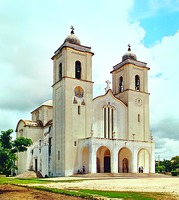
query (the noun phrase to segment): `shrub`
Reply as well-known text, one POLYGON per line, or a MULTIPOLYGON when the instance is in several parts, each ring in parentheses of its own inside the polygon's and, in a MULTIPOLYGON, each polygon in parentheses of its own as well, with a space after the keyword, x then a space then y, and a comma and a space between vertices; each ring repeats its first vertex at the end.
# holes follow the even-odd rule
POLYGON ((178 174, 178 172, 176 171, 171 171, 171 175, 173 176, 177 176, 178 174))

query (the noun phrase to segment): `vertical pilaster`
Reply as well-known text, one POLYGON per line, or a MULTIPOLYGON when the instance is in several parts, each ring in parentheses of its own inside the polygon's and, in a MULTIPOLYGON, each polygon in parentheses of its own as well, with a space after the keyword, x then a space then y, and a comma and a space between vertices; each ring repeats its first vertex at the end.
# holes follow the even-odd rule
POLYGON ((133 150, 132 161, 132 173, 137 173, 138 171, 138 169, 137 166, 138 168, 137 163, 137 152, 134 148, 133 150))
POLYGON ((91 144, 91 146, 89 150, 89 173, 96 173, 96 150, 94 146, 94 145, 91 144))
POLYGON ((111 154, 111 173, 118 173, 118 152, 115 148, 111 154))

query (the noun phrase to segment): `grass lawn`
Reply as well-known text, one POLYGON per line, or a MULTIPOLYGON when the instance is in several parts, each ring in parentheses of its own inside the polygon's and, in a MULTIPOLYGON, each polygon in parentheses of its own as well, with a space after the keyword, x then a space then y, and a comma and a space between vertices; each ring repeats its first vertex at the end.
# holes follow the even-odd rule
POLYGON ((46 179, 28 179, 10 178, 0 177, 0 184, 7 184, 18 185, 35 189, 40 190, 56 193, 85 198, 92 199, 96 199, 99 197, 117 198, 119 199, 136 200, 166 200, 170 199, 171 200, 175 200, 176 198, 167 193, 147 192, 139 192, 119 191, 105 191, 97 190, 77 189, 62 189, 50 188, 48 187, 48 183, 61 182, 72 182, 87 181, 90 179, 86 180, 85 179, 77 180, 64 180, 54 181, 46 179), (43 186, 38 186, 35 184, 43 184, 43 186), (30 185, 34 184, 33 185, 33 186, 30 185))

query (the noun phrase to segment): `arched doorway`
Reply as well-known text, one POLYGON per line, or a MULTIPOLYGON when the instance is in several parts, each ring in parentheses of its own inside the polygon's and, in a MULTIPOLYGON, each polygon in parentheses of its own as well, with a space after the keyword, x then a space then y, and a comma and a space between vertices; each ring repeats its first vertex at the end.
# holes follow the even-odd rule
POLYGON ((81 169, 82 169, 84 165, 85 167, 86 173, 90 172, 89 171, 89 151, 87 147, 84 147, 82 150, 82 164, 81 169))
POLYGON ((139 149, 138 156, 138 172, 140 167, 140 172, 147 173, 151 172, 150 171, 150 159, 149 152, 145 149, 141 149, 140 151, 139 149))
POLYGON ((131 168, 132 168, 131 163, 132 156, 131 151, 127 148, 123 147, 125 148, 120 149, 120 151, 118 153, 118 172, 121 173, 127 173, 132 171, 131 168))
POLYGON ((124 173, 128 173, 129 169, 129 167, 128 163, 129 163, 127 158, 124 158, 122 161, 122 172, 124 173))
POLYGON ((102 173, 110 173, 111 171, 111 155, 110 151, 107 147, 103 146, 101 147, 97 150, 96 158, 98 159, 96 159, 97 163, 97 172, 102 173))

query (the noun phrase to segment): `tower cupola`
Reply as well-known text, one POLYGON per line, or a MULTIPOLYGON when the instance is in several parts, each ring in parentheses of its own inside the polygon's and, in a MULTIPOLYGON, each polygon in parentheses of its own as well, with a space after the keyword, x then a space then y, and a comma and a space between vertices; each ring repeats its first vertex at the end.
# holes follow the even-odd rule
POLYGON ((131 51, 131 47, 129 43, 128 47, 128 51, 122 56, 122 61, 127 60, 125 59, 129 59, 137 61, 137 56, 131 51))
POLYGON ((71 35, 68 35, 65 40, 64 42, 68 42, 74 44, 80 45, 81 44, 80 40, 74 33, 74 28, 75 27, 71 26, 71 35))

